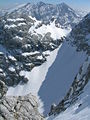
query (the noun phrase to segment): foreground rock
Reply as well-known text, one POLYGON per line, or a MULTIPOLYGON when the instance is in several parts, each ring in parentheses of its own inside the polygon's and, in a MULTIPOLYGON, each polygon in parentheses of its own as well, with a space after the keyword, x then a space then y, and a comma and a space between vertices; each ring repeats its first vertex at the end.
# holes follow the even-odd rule
POLYGON ((6 97, 5 95, 7 91, 7 88, 5 84, 3 83, 5 82, 0 81, 0 120, 43 120, 43 115, 42 117, 38 111, 38 103, 36 97, 30 94, 29 95, 20 97, 21 96, 17 97, 14 97, 10 96, 6 97))

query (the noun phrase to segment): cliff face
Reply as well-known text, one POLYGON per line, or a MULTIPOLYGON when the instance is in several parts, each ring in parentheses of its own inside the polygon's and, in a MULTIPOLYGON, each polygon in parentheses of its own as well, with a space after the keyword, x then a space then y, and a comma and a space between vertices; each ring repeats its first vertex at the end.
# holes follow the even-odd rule
POLYGON ((0 81, 0 120, 42 120, 44 119, 43 116, 42 117, 38 111, 38 103, 36 97, 30 94, 29 95, 20 97, 19 95, 19 97, 5 96, 6 92, 7 92, 7 88, 5 84, 3 83, 5 82, 0 81))

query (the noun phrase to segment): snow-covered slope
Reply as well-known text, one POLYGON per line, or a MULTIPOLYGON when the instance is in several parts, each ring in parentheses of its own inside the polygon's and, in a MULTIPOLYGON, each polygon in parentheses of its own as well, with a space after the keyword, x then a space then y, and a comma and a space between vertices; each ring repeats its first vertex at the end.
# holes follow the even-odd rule
POLYGON ((39 91, 39 95, 41 99, 44 103, 45 113, 46 114, 49 112, 51 104, 56 103, 56 104, 61 100, 62 100, 66 93, 73 81, 75 76, 78 72, 80 67, 85 60, 87 55, 85 53, 81 52, 77 52, 76 50, 77 49, 73 47, 66 41, 62 44, 61 48, 60 48, 56 59, 52 66, 50 68, 48 72, 44 82, 41 87, 39 91))
POLYGON ((46 119, 49 120, 89 120, 90 118, 90 81, 86 87, 85 86, 84 92, 81 96, 80 94, 80 97, 78 101, 75 103, 77 104, 75 104, 70 107, 64 112, 56 116, 52 116, 46 119))
MULTIPOLYGON (((90 54, 90 43, 89 45, 90 36, 89 38, 90 32, 90 14, 87 14, 84 19, 77 25, 73 29, 62 45, 62 46, 59 51, 56 59, 54 63, 50 68, 48 72, 44 82, 41 87, 39 93, 39 95, 41 99, 44 103, 45 112, 43 113, 47 113, 49 111, 50 105, 51 104, 56 103, 56 104, 62 100, 65 96, 70 87, 70 86, 74 80, 75 77, 77 73, 78 73, 81 66, 90 54)), ((55 108, 57 109, 59 106, 55 108)), ((55 113, 53 112, 52 112, 53 114, 55 113)), ((89 62, 90 64, 90 61, 89 62)), ((60 110, 61 112, 61 109, 60 110)))
MULTIPOLYGON (((73 96, 75 97, 73 97, 75 101, 73 103, 66 111, 62 112, 59 114, 58 114, 55 116, 51 115, 53 116, 47 118, 47 120, 72 120, 70 119, 75 120, 89 120, 90 118, 90 92, 89 94, 90 88, 90 57, 87 57, 89 58, 85 61, 76 77, 74 82, 73 84, 74 86, 76 81, 80 84, 75 86, 78 86, 75 88, 73 88, 77 90, 73 91, 68 95, 72 94, 72 96, 73 96), (75 91, 78 91, 78 94, 74 95, 76 94, 73 94, 72 93, 76 92, 75 91), (76 97, 75 96, 78 96, 78 99, 75 100, 76 97), (83 87, 84 89, 82 89, 83 87), (81 92, 80 90, 81 88, 81 92), (85 88, 84 87, 85 85, 85 88)), ((70 100, 71 102, 70 97, 70 95, 69 97, 69 98, 67 102, 66 102, 68 105, 70 100)))
MULTIPOLYGON (((76 47, 77 55, 81 51, 86 54, 86 58, 85 63, 83 60, 82 64, 74 78, 71 86, 67 93, 59 103, 57 106, 52 106, 50 111, 49 115, 55 115, 63 112, 64 110, 69 111, 65 109, 67 109, 68 108, 70 110, 70 114, 71 112, 71 108, 69 108, 68 107, 72 106, 72 104, 75 104, 78 99, 81 101, 83 101, 83 97, 80 96, 84 96, 85 97, 89 95, 89 91, 84 90, 84 87, 89 84, 90 86, 90 83, 88 83, 90 80, 90 45, 88 44, 90 39, 86 39, 88 38, 85 36, 89 36, 90 33, 89 28, 90 30, 89 24, 90 26, 90 14, 89 14, 87 15, 86 15, 84 19, 73 29, 68 38, 66 38, 68 41, 70 45, 70 40, 71 42, 71 44, 75 49, 76 47), (80 93, 85 92, 82 94, 80 93), (82 26, 82 30, 81 28, 82 26), (71 37, 71 40, 70 39, 71 37)), ((85 102, 85 106, 87 103, 88 105, 89 98, 90 100, 90 97, 88 97, 88 102, 87 100, 81 103, 79 106, 80 108, 80 106, 84 106, 84 103, 85 102)), ((78 115, 74 116, 75 115, 71 115, 71 118, 76 119, 78 115)), ((61 114, 61 119, 64 119, 65 119, 63 115, 61 114)), ((83 113, 82 108, 80 112, 82 115, 83 113)), ((68 113, 66 112, 62 113, 65 115, 65 114, 64 113, 67 113, 66 116, 68 113)), ((77 64, 76 63, 74 64, 73 65, 73 66, 77 64)), ((74 70, 74 66, 72 70, 72 71, 74 70)), ((60 119, 60 118, 57 117, 57 119, 60 119)), ((68 76, 66 79, 68 80, 68 76)), ((87 116, 88 117, 89 117, 88 113, 87 116)), ((79 119, 83 119, 82 117, 79 119)), ((68 70, 70 71, 69 67, 68 70)), ((75 107, 74 105, 73 109, 75 107)), ((87 109, 87 107, 84 108, 87 109)), ((86 120, 88 120, 87 117, 86 120)), ((89 110, 88 108, 88 110, 87 113, 89 110)))

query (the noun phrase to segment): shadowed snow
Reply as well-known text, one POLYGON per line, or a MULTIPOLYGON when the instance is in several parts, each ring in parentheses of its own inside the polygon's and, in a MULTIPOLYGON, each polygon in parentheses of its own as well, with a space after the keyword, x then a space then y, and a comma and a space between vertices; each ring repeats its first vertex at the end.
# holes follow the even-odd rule
POLYGON ((86 56, 84 52, 78 52, 77 53, 76 48, 75 48, 71 46, 66 42, 64 42, 59 51, 57 57, 55 61, 48 71, 47 75, 39 91, 39 95, 44 104, 45 114, 47 114, 49 112, 51 104, 61 102, 59 101, 63 98, 70 87, 75 77, 79 70, 81 65, 82 65, 86 58, 86 56))

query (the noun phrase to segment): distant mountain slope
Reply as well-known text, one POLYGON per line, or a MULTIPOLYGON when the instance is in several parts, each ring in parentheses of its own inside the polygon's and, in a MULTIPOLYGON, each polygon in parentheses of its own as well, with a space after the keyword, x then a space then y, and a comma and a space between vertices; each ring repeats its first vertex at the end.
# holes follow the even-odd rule
POLYGON ((82 18, 79 14, 75 13, 77 12, 75 11, 66 4, 64 3, 59 4, 55 5, 41 2, 40 2, 36 4, 33 4, 29 3, 19 9, 15 10, 17 11, 12 12, 11 17, 12 15, 12 17, 16 15, 18 16, 20 14, 26 14, 36 18, 38 20, 40 20, 44 22, 44 23, 48 23, 53 17, 56 18, 56 22, 57 26, 61 26, 60 25, 64 27, 69 27, 74 26, 77 22, 81 20, 82 18))
POLYGON ((7 11, 6 9, 0 9, 0 17, 4 15, 7 11))
POLYGON ((10 7, 8 6, 4 8, 0 8, 0 17, 4 16, 6 13, 10 13, 15 10, 16 10, 25 5, 26 4, 19 4, 21 5, 16 4, 18 5, 13 5, 10 7))

